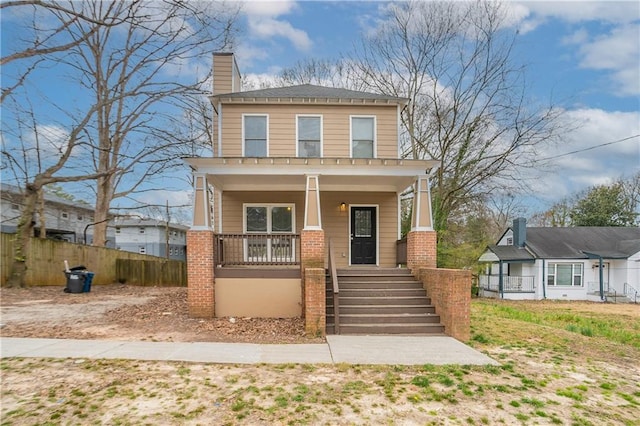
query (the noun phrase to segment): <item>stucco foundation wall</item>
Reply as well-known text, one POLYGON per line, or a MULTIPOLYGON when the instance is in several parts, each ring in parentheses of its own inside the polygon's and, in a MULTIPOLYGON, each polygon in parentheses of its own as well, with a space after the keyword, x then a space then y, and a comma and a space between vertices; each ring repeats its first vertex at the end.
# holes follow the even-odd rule
POLYGON ((216 298, 215 303, 215 311, 216 317, 232 317, 285 318, 300 317, 302 313, 301 306, 301 280, 276 278, 272 279, 240 278, 216 278, 215 283, 216 298))

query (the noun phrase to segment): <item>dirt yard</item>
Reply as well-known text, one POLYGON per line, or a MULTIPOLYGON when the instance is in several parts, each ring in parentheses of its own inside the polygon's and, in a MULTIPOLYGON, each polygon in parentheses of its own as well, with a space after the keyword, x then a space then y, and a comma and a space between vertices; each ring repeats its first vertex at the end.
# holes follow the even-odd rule
POLYGON ((159 287, 140 287, 115 284, 106 286, 93 286, 90 293, 71 294, 63 292, 63 287, 33 287, 25 289, 0 288, 1 312, 1 336, 56 338, 164 341, 236 342, 270 343, 306 343, 323 342, 321 338, 308 338, 304 336, 304 324, 300 318, 286 319, 227 318, 199 319, 188 317, 187 288, 159 287))
MULTIPOLYGON (((500 362, 501 366, 421 366, 311 365, 230 365, 199 363, 77 359, 2 359, 1 424, 8 425, 64 424, 177 425, 215 424, 226 425, 368 425, 372 424, 433 425, 553 424, 586 426, 611 425, 640 425, 640 305, 552 302, 504 302, 479 299, 472 303, 472 338, 469 344, 500 362)), ((301 319, 265 320, 244 318, 200 320, 187 317, 186 289, 115 286, 95 286, 90 294, 65 294, 61 288, 0 289, 2 336, 163 341, 220 341, 224 342, 303 343, 323 341, 304 337, 301 319)))

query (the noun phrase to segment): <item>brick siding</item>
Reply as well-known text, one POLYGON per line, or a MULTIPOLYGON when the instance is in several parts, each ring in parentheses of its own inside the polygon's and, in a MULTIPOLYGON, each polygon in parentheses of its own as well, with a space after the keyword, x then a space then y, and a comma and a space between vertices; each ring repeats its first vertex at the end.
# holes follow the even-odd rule
POLYGON ((437 233, 434 231, 410 231, 407 235, 407 267, 412 271, 422 267, 435 268, 437 264, 437 233))
POLYGON ((190 316, 201 318, 213 318, 215 302, 214 283, 214 235, 213 231, 190 231, 187 232, 187 270, 188 292, 188 304, 190 316))
POLYGON ((325 257, 325 235, 323 230, 301 230, 301 265, 303 314, 305 319, 305 329, 307 334, 312 335, 324 335, 326 328, 326 300, 325 257))

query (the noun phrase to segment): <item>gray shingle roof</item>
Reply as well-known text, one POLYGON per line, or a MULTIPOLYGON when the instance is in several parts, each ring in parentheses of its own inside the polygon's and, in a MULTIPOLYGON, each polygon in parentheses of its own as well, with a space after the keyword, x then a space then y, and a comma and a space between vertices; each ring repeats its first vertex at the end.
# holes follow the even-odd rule
POLYGON ((530 261, 532 262, 536 260, 533 255, 528 251, 524 248, 520 248, 515 246, 509 245, 491 245, 487 248, 496 255, 498 259, 507 262, 512 261, 516 261, 523 262, 530 261))
POLYGON ((219 97, 235 99, 249 98, 287 98, 302 99, 306 98, 329 99, 377 100, 388 101, 400 103, 405 103, 408 99, 404 98, 367 92, 363 92, 339 88, 334 88, 307 84, 299 85, 255 90, 215 95, 219 97))
POLYGON ((589 253, 612 259, 625 259, 640 251, 640 227, 569 227, 565 228, 557 227, 526 227, 526 245, 538 258, 583 259, 589 257, 584 253, 589 253))

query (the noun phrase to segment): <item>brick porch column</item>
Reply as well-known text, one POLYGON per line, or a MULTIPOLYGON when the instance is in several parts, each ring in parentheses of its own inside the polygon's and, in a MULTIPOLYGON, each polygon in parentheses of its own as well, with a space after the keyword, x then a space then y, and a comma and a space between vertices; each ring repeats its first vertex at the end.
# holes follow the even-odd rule
POLYGON ((214 304, 215 300, 214 293, 214 232, 210 230, 189 230, 187 233, 187 270, 188 292, 188 306, 190 316, 202 318, 214 318, 214 304))
POLYGON ((407 266, 412 272, 415 275, 420 267, 432 268, 436 268, 437 264, 437 231, 414 231, 409 232, 407 235, 407 266))
POLYGON ((326 328, 326 305, 325 294, 326 290, 325 275, 325 235, 323 230, 313 229, 313 230, 301 230, 301 261, 302 293, 303 313, 305 320, 305 329, 308 335, 324 335, 326 328))

